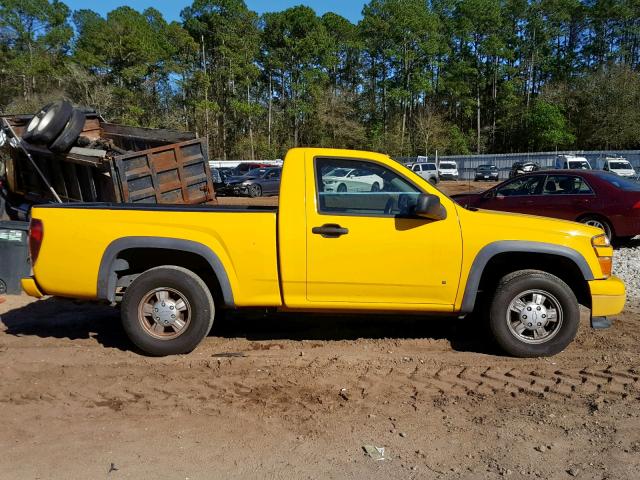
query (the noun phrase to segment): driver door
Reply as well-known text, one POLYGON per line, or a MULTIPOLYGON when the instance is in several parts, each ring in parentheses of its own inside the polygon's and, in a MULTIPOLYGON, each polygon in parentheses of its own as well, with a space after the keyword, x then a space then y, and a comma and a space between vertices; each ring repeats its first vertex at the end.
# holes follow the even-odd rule
POLYGON ((393 309, 410 308, 419 310, 421 303, 427 309, 451 311, 456 297, 462 257, 461 234, 454 205, 448 204, 447 219, 435 221, 411 216, 410 212, 423 191, 396 171, 385 165, 372 161, 325 157, 319 157, 307 160, 314 166, 306 187, 312 190, 315 202, 307 202, 307 300, 321 307, 342 308, 369 305, 373 308, 382 308, 386 305, 393 309), (324 191, 323 177, 336 168, 356 168, 362 177, 381 179, 383 184, 378 192, 371 189, 344 192, 324 191))

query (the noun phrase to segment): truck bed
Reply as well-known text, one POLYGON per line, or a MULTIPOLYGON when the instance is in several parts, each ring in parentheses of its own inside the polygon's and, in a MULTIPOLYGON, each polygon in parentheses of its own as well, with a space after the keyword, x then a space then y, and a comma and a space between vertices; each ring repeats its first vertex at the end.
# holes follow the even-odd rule
POLYGON ((112 245, 131 245, 129 258, 136 259, 135 249, 150 246, 157 249, 158 255, 166 255, 163 251, 170 247, 172 241, 178 243, 187 239, 208 249, 219 261, 227 274, 235 306, 281 306, 281 298, 278 273, 276 235, 277 211, 276 207, 132 204, 93 204, 35 205, 31 216, 42 221, 44 226, 44 239, 38 260, 33 269, 42 292, 51 295, 108 299, 100 290, 100 283, 106 281, 101 276, 101 266, 112 245), (168 247, 160 248, 152 244, 161 238, 168 247))

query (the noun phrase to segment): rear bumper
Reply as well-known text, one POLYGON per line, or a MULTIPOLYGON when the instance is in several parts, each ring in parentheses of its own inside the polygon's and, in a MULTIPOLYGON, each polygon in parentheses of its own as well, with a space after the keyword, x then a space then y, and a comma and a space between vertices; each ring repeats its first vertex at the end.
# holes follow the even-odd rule
POLYGON ((594 280, 588 281, 592 300, 591 315, 593 328, 602 328, 607 325, 606 317, 619 314, 624 308, 626 300, 626 292, 624 283, 618 277, 612 276, 605 280, 594 280))
POLYGON ((34 278, 32 277, 21 278, 21 284, 22 288, 28 295, 36 298, 40 298, 44 296, 44 295, 39 288, 34 278))

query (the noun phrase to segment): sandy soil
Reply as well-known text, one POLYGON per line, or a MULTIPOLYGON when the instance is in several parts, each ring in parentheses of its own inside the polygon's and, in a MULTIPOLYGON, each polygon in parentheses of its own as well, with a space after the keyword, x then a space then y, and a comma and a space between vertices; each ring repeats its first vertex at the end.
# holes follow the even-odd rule
POLYGON ((636 479, 640 468, 640 399, 639 304, 632 303, 609 331, 591 331, 586 311, 577 340, 563 353, 550 359, 519 360, 500 356, 474 319, 463 320, 419 317, 298 315, 246 313, 218 318, 209 337, 193 354, 159 359, 137 353, 123 333, 116 308, 49 298, 37 301, 16 295, 0 306, 0 479, 85 479, 89 478, 124 479, 310 478, 459 479, 527 478, 636 479), (375 461, 364 454, 363 445, 385 447, 384 461, 375 461))
POLYGON ((245 314, 217 320, 209 338, 191 355, 159 359, 146 357, 135 351, 123 333, 115 308, 49 298, 33 302, 22 295, 0 305, 0 425, 0 478, 207 478, 500 478, 542 478, 635 479, 640 465, 640 369, 638 307, 632 307, 607 331, 590 331, 585 314, 578 339, 567 351, 550 359, 521 360, 501 357, 472 322, 452 319, 245 314), (385 447, 385 461, 375 461, 364 455, 363 445, 385 447))

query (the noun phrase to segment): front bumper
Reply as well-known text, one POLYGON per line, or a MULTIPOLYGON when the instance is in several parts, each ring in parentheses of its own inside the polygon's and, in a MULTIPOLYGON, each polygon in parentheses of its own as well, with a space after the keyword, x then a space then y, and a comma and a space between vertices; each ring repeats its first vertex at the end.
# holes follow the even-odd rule
POLYGON ((612 276, 604 280, 593 280, 588 282, 590 290, 592 302, 591 311, 591 323, 593 328, 605 328, 611 324, 607 317, 621 313, 624 308, 626 300, 626 292, 624 283, 618 277, 612 276))
POLYGON ((21 279, 21 284, 22 288, 29 296, 37 298, 41 298, 45 295, 41 291, 36 282, 34 277, 27 277, 21 279))
POLYGON ((459 176, 458 174, 443 173, 439 173, 439 177, 441 180, 445 179, 454 180, 458 180, 459 176))

